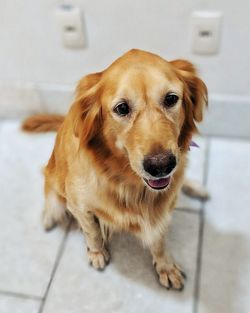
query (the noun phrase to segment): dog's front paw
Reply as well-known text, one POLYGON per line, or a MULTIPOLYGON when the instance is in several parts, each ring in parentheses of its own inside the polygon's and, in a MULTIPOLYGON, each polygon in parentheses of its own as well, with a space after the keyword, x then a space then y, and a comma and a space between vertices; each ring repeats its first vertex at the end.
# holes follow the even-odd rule
POLYGON ((99 270, 103 270, 108 263, 110 258, 108 251, 104 248, 102 250, 96 251, 95 251, 88 249, 87 253, 88 255, 89 262, 95 269, 99 270))
POLYGON ((160 284, 168 289, 172 288, 173 289, 181 291, 184 287, 184 280, 186 276, 182 270, 176 264, 172 263, 167 263, 163 264, 160 265, 156 264, 155 263, 156 270, 159 276, 159 280, 160 284))

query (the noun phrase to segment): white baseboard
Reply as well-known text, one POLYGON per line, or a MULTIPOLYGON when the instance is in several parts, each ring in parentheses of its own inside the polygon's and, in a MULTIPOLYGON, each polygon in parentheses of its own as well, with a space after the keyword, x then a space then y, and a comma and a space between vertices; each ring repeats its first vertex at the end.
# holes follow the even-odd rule
POLYGON ((43 111, 43 108, 40 96, 37 89, 36 85, 33 83, 18 83, 12 84, 14 83, 7 84, 9 83, 0 83, 0 118, 6 118, 19 117, 34 113, 43 111))
MULTIPOLYGON (((73 100, 74 94, 74 86, 64 85, 60 85, 25 83, 6 84, 0 82, 0 118, 20 118, 37 113, 51 113, 66 114, 73 100)), ((208 135, 250 138, 250 96, 244 96, 216 95, 210 95, 209 100, 209 107, 205 115, 205 119, 199 127, 201 134, 208 135)))
POLYGON ((40 84, 38 87, 39 92, 44 109, 45 112, 51 113, 66 114, 68 111, 73 101, 75 88, 73 86, 63 85, 58 85, 40 84))
POLYGON ((207 135, 235 137, 250 138, 250 96, 241 96, 219 95, 211 95, 209 98, 209 106, 205 116, 204 120, 199 127, 201 133, 207 135))
POLYGON ((51 113, 66 114, 73 100, 74 92, 74 87, 66 85, 37 84, 33 83, 14 83, 9 84, 0 82, 0 118, 13 118, 24 117, 32 114, 39 113, 51 113))

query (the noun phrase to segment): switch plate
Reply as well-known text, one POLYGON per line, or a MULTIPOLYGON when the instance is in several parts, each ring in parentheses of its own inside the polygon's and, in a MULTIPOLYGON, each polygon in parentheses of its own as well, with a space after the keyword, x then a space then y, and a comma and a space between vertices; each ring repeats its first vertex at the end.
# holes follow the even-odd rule
POLYGON ((75 49, 84 48, 85 44, 85 39, 83 25, 83 18, 81 9, 77 7, 69 5, 62 5, 57 8, 56 12, 56 16, 61 32, 61 37, 63 45, 67 48, 75 49))
POLYGON ((222 19, 222 12, 213 11, 197 11, 193 13, 191 19, 191 41, 192 51, 197 54, 215 54, 219 51, 220 38, 222 19))

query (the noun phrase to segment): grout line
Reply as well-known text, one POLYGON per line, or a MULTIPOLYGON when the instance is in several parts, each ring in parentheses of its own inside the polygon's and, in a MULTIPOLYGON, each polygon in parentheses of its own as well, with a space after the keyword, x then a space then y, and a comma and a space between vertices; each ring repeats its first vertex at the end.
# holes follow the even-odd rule
POLYGON ((198 243, 196 261, 196 265, 195 280, 194 291, 194 295, 193 312, 196 313, 198 312, 199 299, 200 293, 200 279, 201 273, 202 253, 203 245, 204 225, 204 213, 203 208, 202 208, 199 215, 199 222, 198 239, 198 243))
POLYGON ((200 214, 200 209, 195 209, 183 207, 177 207, 176 206, 175 211, 188 213, 191 214, 200 214))
POLYGON ((55 275, 57 269, 62 255, 64 250, 67 238, 70 230, 71 224, 71 222, 70 222, 67 227, 66 231, 65 231, 63 239, 59 247, 55 262, 52 270, 50 279, 44 294, 38 313, 42 313, 45 305, 50 288, 55 275))
POLYGON ((219 134, 215 134, 211 135, 212 134, 203 134, 202 136, 203 138, 214 139, 232 140, 237 140, 249 142, 250 141, 250 137, 248 136, 238 135, 234 135, 230 136, 230 135, 219 134))
POLYGON ((42 297, 37 296, 33 295, 26 294, 22 293, 9 291, 1 290, 0 291, 0 295, 4 295, 7 296, 20 298, 25 299, 40 301, 42 300, 42 297))
MULTIPOLYGON (((202 262, 203 246, 204 238, 205 216, 205 203, 206 202, 202 203, 201 209, 199 213, 199 217, 200 223, 199 221, 198 242, 197 254, 196 263, 195 284, 194 289, 194 296, 193 313, 198 313, 199 300, 200 296, 200 286, 201 278, 202 262)), ((203 179, 203 185, 207 187, 208 173, 210 162, 210 149, 211 141, 209 137, 207 140, 206 152, 205 155, 205 159, 203 179)))

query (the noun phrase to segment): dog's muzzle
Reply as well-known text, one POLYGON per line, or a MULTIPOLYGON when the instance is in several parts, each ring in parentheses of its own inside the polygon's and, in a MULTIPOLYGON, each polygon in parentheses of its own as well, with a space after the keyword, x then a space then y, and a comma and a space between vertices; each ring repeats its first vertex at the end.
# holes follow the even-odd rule
POLYGON ((144 159, 143 163, 143 167, 145 172, 151 178, 144 178, 145 182, 152 188, 158 190, 164 189, 165 188, 169 185, 171 178, 170 174, 173 171, 177 164, 176 158, 174 154, 170 151, 168 150, 162 153, 151 155, 146 156, 144 159))

